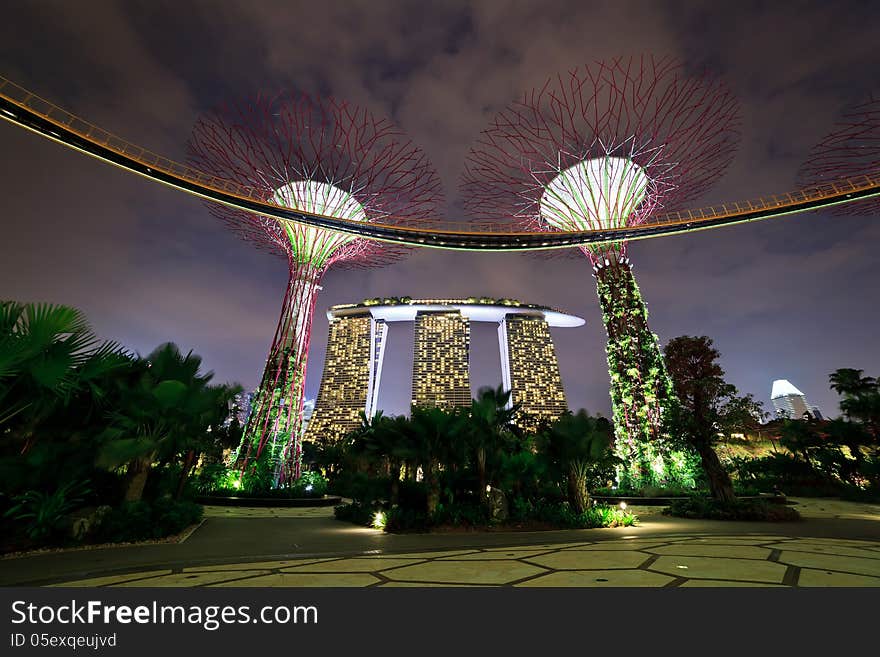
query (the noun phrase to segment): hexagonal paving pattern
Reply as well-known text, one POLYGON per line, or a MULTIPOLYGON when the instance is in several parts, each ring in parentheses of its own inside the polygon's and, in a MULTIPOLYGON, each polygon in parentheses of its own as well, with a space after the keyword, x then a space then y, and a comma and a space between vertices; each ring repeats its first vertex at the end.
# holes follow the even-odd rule
POLYGON ((699 556, 712 557, 723 557, 767 560, 770 555, 771 549, 738 545, 734 546, 728 545, 698 544, 680 544, 645 549, 649 552, 660 555, 699 556))
POLYGON ((801 569, 798 581, 798 585, 804 587, 880 587, 880 578, 861 575, 856 575, 831 571, 826 571, 807 568, 801 569))
POLYGON ((631 538, 611 534, 606 541, 599 539, 555 544, 521 545, 399 553, 364 554, 341 557, 266 560, 240 563, 198 564, 175 570, 168 569, 95 576, 52 585, 59 586, 234 586, 273 587, 396 586, 500 586, 509 585, 535 587, 649 586, 720 587, 793 585, 800 586, 880 586, 880 542, 845 539, 789 537, 751 533, 739 535, 680 534, 645 537, 627 533, 631 538))
POLYGON ((785 565, 768 561, 745 559, 692 556, 661 556, 650 566, 651 570, 659 571, 679 577, 707 579, 754 581, 773 583, 781 583, 787 569, 785 565))
POLYGON ((122 575, 112 575, 71 581, 50 585, 54 587, 97 587, 116 584, 137 579, 150 578, 161 575, 170 574, 172 570, 159 570, 157 571, 149 571, 129 573, 122 575))
POLYGON ((637 568, 649 559, 650 555, 634 551, 596 551, 571 551, 559 552, 528 558, 530 562, 556 570, 606 569, 611 568, 637 568))
POLYGON ((439 583, 485 584, 508 584, 544 572, 543 568, 512 560, 463 561, 442 561, 438 560, 396 569, 383 573, 388 579, 403 581, 417 581, 439 583))
POLYGON ((340 573, 328 574, 306 573, 277 573, 248 579, 225 582, 215 585, 226 587, 364 587, 376 584, 380 581, 376 576, 364 573, 340 573))
POLYGON ((547 553, 547 549, 532 550, 510 549, 470 553, 463 555, 443 557, 442 560, 504 560, 528 558, 547 553))
POLYGON ((674 578, 657 573, 635 569, 622 569, 616 570, 563 571, 551 573, 514 585, 520 587, 661 587, 673 582, 674 578))
POLYGON ((413 559, 378 557, 360 558, 340 559, 285 568, 285 572, 373 572, 395 567, 409 565, 423 561, 422 559, 413 559))
POLYGON ((269 570, 229 570, 220 572, 190 573, 185 572, 166 575, 155 578, 131 581, 111 585, 117 587, 188 587, 201 586, 243 578, 270 574, 269 570))
POLYGON ((865 558, 846 556, 840 556, 832 554, 818 554, 783 550, 779 562, 806 568, 812 568, 843 573, 873 576, 880 576, 880 560, 871 558, 865 558))

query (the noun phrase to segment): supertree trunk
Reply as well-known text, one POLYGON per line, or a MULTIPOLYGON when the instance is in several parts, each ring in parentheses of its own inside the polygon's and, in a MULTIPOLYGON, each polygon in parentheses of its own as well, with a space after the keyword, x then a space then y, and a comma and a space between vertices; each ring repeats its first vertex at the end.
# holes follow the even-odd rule
POLYGON ((266 458, 274 469, 276 485, 290 478, 296 479, 300 476, 303 403, 308 351, 312 321, 320 281, 323 271, 308 264, 301 264, 291 261, 290 276, 282 307, 282 311, 263 375, 253 403, 253 411, 247 421, 240 452, 243 456, 243 470, 251 462, 266 458))
POLYGON ((615 432, 615 453, 624 463, 620 478, 621 484, 634 486, 662 484, 674 473, 669 472, 668 454, 662 432, 662 418, 664 405, 674 394, 657 338, 648 327, 646 307, 641 297, 629 260, 617 251, 609 249, 593 257, 598 296, 608 338, 607 351, 615 432))

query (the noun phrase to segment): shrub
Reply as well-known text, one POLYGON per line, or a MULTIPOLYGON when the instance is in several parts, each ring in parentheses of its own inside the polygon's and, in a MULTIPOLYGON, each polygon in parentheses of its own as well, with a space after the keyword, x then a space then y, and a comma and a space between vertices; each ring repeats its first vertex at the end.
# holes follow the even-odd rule
POLYGON ((348 504, 337 505, 334 509, 334 515, 339 520, 351 522, 356 524, 368 526, 372 524, 375 514, 381 508, 371 505, 366 505, 356 501, 348 504))
POLYGON ((168 498, 160 498, 151 504, 145 501, 127 502, 109 512, 96 532, 96 539, 108 542, 124 542, 157 539, 176 534, 191 525, 201 520, 204 509, 199 505, 189 501, 178 501, 168 498))
POLYGON ((634 514, 609 505, 594 504, 581 513, 577 513, 565 502, 550 502, 546 501, 534 502, 516 498, 511 506, 510 519, 516 522, 524 523, 536 521, 546 523, 560 528, 583 529, 590 528, 634 526, 638 520, 634 514))
POLYGON ((424 510, 411 508, 396 507, 386 512, 385 519, 385 530, 390 532, 399 531, 423 531, 428 529, 432 524, 429 520, 424 510))
POLYGON ((808 463, 790 454, 784 453, 775 453, 766 457, 754 459, 738 458, 732 459, 734 480, 744 487, 755 487, 770 491, 778 489, 788 495, 821 496, 834 496, 840 493, 842 484, 831 476, 829 472, 818 470, 808 463))
POLYGON ((760 500, 736 500, 732 502, 721 502, 712 498, 704 497, 693 497, 686 500, 675 501, 670 506, 663 510, 663 514, 679 517, 697 519, 756 521, 783 522, 800 520, 801 516, 795 509, 781 504, 768 503, 760 500))
POLYGON ((71 481, 59 486, 50 494, 43 491, 31 490, 13 498, 13 506, 6 511, 5 516, 24 523, 27 536, 32 540, 37 541, 48 539, 58 532, 66 515, 82 504, 83 500, 91 491, 86 481, 71 481))
POLYGON ((288 488, 292 497, 321 497, 326 494, 328 485, 326 478, 320 472, 312 471, 307 471, 302 473, 301 477, 290 485, 288 488))

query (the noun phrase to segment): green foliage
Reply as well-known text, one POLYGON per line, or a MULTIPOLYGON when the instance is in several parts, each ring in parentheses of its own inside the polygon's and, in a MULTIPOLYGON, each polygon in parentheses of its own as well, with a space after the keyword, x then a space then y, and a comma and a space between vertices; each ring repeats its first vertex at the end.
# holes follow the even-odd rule
POLYGON ((59 486, 51 494, 41 490, 31 490, 13 498, 13 506, 3 515, 23 524, 27 535, 32 540, 38 541, 50 538, 61 529, 62 522, 67 514, 81 506, 85 498, 91 491, 86 481, 70 481, 59 486))
POLYGON ((334 506, 334 515, 339 520, 350 522, 361 525, 370 526, 374 519, 375 513, 382 508, 378 506, 364 503, 357 501, 353 501, 355 502, 334 506))
POLYGON ((707 497, 692 497, 685 500, 675 501, 662 512, 667 515, 696 519, 755 521, 784 522, 800 520, 801 516, 795 509, 781 504, 769 503, 758 500, 735 500, 731 502, 725 502, 707 497))
POLYGON ((321 473, 314 471, 307 471, 302 473, 299 479, 291 483, 289 487, 293 497, 321 497, 326 494, 328 485, 327 480, 321 473))
POLYGON ((201 521, 204 509, 199 505, 189 501, 181 501, 168 498, 160 498, 151 503, 144 501, 128 502, 112 510, 103 520, 96 533, 96 540, 107 542, 129 542, 163 538, 179 533, 191 525, 201 521))
POLYGON ((517 497, 511 506, 510 521, 518 523, 541 522, 555 527, 569 529, 584 529, 606 527, 623 527, 636 525, 638 518, 630 512, 606 505, 592 505, 581 512, 574 510, 569 504, 565 503, 542 501, 531 501, 517 497))
POLYGON ((636 486, 658 483, 675 474, 673 467, 665 462, 668 450, 661 430, 662 410, 674 396, 664 360, 661 354, 657 336, 650 332, 647 322, 648 313, 629 264, 617 262, 617 253, 609 253, 616 261, 597 270, 597 290, 608 340, 606 348, 610 379, 616 453, 620 460, 619 479, 621 484, 636 486))
POLYGON ((595 478, 602 472, 610 474, 614 467, 620 462, 611 449, 612 431, 610 423, 603 417, 591 417, 584 409, 575 414, 567 413, 540 431, 537 440, 538 450, 548 465, 548 469, 558 482, 565 485, 565 493, 571 506, 578 512, 585 512, 589 504, 587 485, 588 478, 595 478))

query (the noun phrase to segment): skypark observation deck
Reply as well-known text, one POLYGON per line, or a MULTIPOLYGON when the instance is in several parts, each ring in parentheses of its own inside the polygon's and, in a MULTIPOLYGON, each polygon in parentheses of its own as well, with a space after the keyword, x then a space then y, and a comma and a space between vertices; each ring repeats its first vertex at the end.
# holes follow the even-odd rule
POLYGON ((327 353, 315 410, 305 435, 305 440, 338 439, 359 425, 361 411, 369 418, 376 414, 389 322, 413 322, 414 342, 412 372, 412 406, 446 408, 470 405, 472 397, 469 374, 470 322, 489 322, 497 325, 503 389, 511 391, 510 404, 520 404, 518 423, 524 428, 534 427, 542 421, 554 419, 566 411, 567 406, 550 327, 580 327, 586 320, 549 307, 523 303, 510 299, 471 298, 465 299, 415 299, 403 298, 370 299, 360 303, 332 306, 328 312, 330 322, 327 353))
POLYGON ((387 322, 414 322, 418 313, 437 312, 458 312, 470 321, 501 323, 507 315, 522 315, 543 318, 550 327, 577 327, 586 324, 584 319, 549 307, 531 304, 523 304, 517 301, 502 299, 472 298, 465 299, 417 299, 385 300, 381 299, 367 300, 358 304, 344 304, 331 307, 327 314, 328 319, 361 314, 366 310, 375 319, 387 322))

